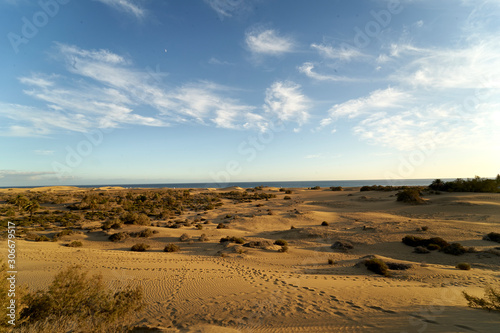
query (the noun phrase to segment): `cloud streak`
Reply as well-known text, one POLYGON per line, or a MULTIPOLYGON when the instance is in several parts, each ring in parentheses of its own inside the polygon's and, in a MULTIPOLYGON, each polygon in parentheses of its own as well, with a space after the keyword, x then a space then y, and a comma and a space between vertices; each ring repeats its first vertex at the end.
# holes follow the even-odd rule
POLYGON ((271 55, 275 56, 287 53, 293 52, 295 47, 295 42, 291 37, 280 36, 276 30, 270 29, 263 30, 259 28, 254 28, 247 32, 245 41, 247 46, 253 54, 267 55, 271 55))

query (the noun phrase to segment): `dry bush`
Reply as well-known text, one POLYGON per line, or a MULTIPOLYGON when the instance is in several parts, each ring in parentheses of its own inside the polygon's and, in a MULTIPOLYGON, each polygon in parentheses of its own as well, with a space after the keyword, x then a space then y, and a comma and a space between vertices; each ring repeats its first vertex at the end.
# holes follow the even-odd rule
POLYGON ((142 252, 143 252, 150 248, 150 246, 144 243, 137 243, 131 247, 131 251, 142 252))
POLYGON ((129 326, 125 319, 130 318, 129 314, 139 311, 143 307, 142 296, 142 291, 140 287, 133 288, 129 286, 121 290, 114 292, 106 288, 101 275, 87 276, 87 272, 82 271, 77 265, 61 271, 57 274, 47 290, 40 290, 26 294, 22 299, 26 307, 21 310, 20 317, 21 327, 27 331, 54 332, 117 332, 122 331, 129 326))
POLYGON ((496 311, 500 312, 500 290, 495 290, 491 287, 487 287, 485 291, 485 297, 483 298, 472 296, 463 291, 463 295, 468 302, 468 306, 473 308, 477 308, 484 309, 490 311, 496 311))
POLYGON ((461 262, 456 265, 456 268, 462 270, 469 270, 471 269, 471 265, 469 263, 461 262))
POLYGON ((191 240, 191 237, 187 234, 185 233, 183 234, 179 237, 179 240, 182 242, 187 242, 191 240))
POLYGON ((176 244, 170 243, 166 245, 164 249, 164 252, 176 252, 180 251, 179 245, 178 247, 176 244))
POLYGON ((82 247, 83 245, 81 241, 73 241, 65 246, 69 247, 82 247))
POLYGON ((374 258, 375 259, 370 259, 365 261, 364 264, 367 268, 369 270, 377 274, 379 274, 385 276, 389 276, 388 267, 384 261, 380 259, 374 258))

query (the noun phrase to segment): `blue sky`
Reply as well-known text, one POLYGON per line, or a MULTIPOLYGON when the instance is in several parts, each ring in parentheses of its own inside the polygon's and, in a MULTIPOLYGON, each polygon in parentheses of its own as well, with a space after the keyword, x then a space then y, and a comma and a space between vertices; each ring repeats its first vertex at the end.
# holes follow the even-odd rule
POLYGON ((157 1, 147 0, 0 0, 1 53, 0 98, 0 186, 185 182, 321 180, 420 178, 491 177, 500 172, 500 32, 500 0, 473 1, 377 0, 368 1, 226 0, 157 1))

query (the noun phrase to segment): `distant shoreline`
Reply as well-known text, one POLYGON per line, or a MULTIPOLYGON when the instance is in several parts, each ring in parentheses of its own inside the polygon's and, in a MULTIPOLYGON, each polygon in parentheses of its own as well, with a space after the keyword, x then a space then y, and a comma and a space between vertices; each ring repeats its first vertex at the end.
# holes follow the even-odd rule
MULTIPOLYGON (((82 185, 59 185, 21 186, 0 186, 0 189, 4 189, 15 188, 24 189, 46 187, 66 187, 89 188, 116 187, 121 187, 129 189, 136 188, 221 188, 232 187, 253 188, 258 186, 292 188, 307 188, 317 186, 329 188, 331 186, 354 187, 377 185, 390 186, 429 186, 434 179, 407 179, 389 180, 385 179, 373 180, 347 180, 325 181, 276 181, 272 182, 268 181, 258 182, 235 182, 219 183, 215 182, 199 183, 177 183, 137 184, 104 184, 82 185)), ((443 178, 443 181, 453 180, 456 178, 443 178)))

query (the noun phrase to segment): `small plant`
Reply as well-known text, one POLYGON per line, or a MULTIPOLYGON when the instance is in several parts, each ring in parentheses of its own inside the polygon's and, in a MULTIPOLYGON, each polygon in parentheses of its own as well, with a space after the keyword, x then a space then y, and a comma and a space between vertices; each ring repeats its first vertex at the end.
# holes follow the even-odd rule
POLYGON ((227 225, 223 223, 219 223, 217 226, 217 229, 224 229, 229 227, 227 225))
POLYGON ((495 242, 500 243, 500 233, 491 232, 483 237, 483 240, 491 241, 495 242))
POLYGON ((441 249, 444 253, 448 254, 457 255, 462 255, 466 253, 467 251, 468 250, 459 243, 453 243, 441 249))
POLYGON ((146 244, 142 243, 137 243, 131 247, 131 251, 143 252, 150 248, 150 246, 146 244))
POLYGON ((288 252, 289 248, 287 245, 284 245, 277 251, 283 253, 288 252))
POLYGON ((282 239, 279 239, 275 241, 274 244, 276 245, 283 246, 287 246, 288 244, 288 242, 287 241, 282 239))
POLYGON ((287 189, 285 192, 285 194, 292 194, 293 193, 292 190, 287 189))
POLYGON ((284 196, 284 200, 291 200, 291 197, 289 196, 284 196))
POLYGON ((23 321, 27 332, 41 332, 56 331, 42 328, 58 326, 57 332, 75 332, 75 327, 81 332, 118 332, 127 327, 127 323, 123 324, 123 320, 129 319, 130 315, 141 309, 144 304, 142 300, 142 288, 128 286, 121 290, 109 290, 106 286, 101 275, 89 276, 76 265, 61 271, 57 274, 47 289, 29 292, 23 298, 24 307, 20 313, 20 321, 23 321))
POLYGON ((322 188, 319 186, 315 186, 310 188, 312 189, 310 190, 319 190, 322 188))
POLYGON ((73 241, 65 246, 69 247, 82 247, 83 245, 81 241, 73 241))
POLYGON ((176 244, 170 243, 166 245, 164 249, 164 252, 176 252, 180 251, 179 245, 178 247, 176 244))
POLYGON ((484 309, 490 311, 496 311, 500 312, 500 290, 495 290, 491 287, 487 287, 485 291, 485 297, 481 298, 470 295, 463 291, 464 298, 468 301, 468 306, 474 308, 484 309))
POLYGON ((334 186, 330 187, 330 190, 335 191, 342 191, 344 190, 343 187, 339 186, 334 186))
POLYGON ((321 226, 329 226, 329 223, 325 221, 324 220, 321 224, 321 226))
POLYGON ((199 241, 204 242, 205 242, 209 240, 207 236, 205 235, 207 234, 203 234, 199 237, 199 241))
POLYGON ((181 235, 179 239, 182 242, 187 242, 191 240, 191 237, 187 234, 185 233, 181 235))
POLYGON ((290 229, 293 230, 297 228, 293 226, 292 225, 290 229))
POLYGON ((425 232, 426 231, 428 231, 429 227, 427 226, 423 226, 422 225, 421 230, 425 232))
POLYGON ((51 239, 44 235, 40 235, 33 240, 37 242, 42 242, 51 241, 51 239))
POLYGON ((333 259, 329 258, 331 259, 328 259, 328 264, 331 265, 335 265, 336 263, 333 259))
POLYGON ((127 232, 118 232, 120 233, 116 233, 109 236, 108 239, 113 242, 116 242, 124 240, 130 237, 130 234, 127 232))
POLYGON ((203 229, 203 225, 201 224, 197 224, 196 227, 198 230, 202 230, 203 229))
POLYGON ((236 237, 225 237, 220 239, 220 243, 229 242, 233 242, 239 244, 244 244, 245 242, 246 241, 242 238, 236 237))
POLYGON ((368 270, 369 270, 377 274, 379 274, 385 276, 389 276, 388 267, 384 261, 380 259, 374 258, 375 259, 370 259, 365 261, 364 263, 368 270))
POLYGON ((421 193, 418 189, 408 188, 409 189, 405 189, 397 194, 397 201, 413 204, 424 204, 425 200, 421 197, 421 193))
POLYGON ((469 263, 461 262, 456 265, 456 268, 462 270, 469 270, 471 269, 471 265, 469 263))

